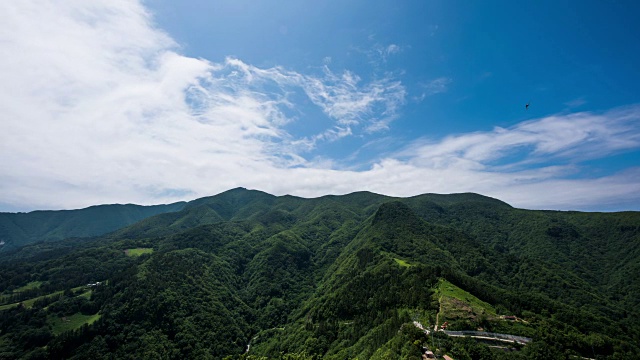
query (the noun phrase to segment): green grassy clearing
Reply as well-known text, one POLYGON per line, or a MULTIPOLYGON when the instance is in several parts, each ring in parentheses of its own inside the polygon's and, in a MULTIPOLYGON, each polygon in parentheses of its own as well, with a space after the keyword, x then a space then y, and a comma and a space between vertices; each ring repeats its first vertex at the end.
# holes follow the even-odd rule
POLYGON ((90 299, 92 291, 93 290, 87 290, 87 291, 81 294, 77 295, 79 297, 84 297, 88 299, 90 299))
POLYGON ((57 316, 49 316, 48 321, 52 327, 52 331, 54 335, 58 335, 64 332, 80 328, 83 324, 91 324, 100 318, 102 316, 100 314, 90 315, 84 315, 80 313, 76 313, 76 314, 69 316, 61 318, 57 316))
POLYGON ((37 288, 41 286, 42 282, 43 281, 34 281, 12 291, 15 293, 37 288))
MULTIPOLYGON (((44 298, 59 295, 63 293, 63 291, 58 291, 53 293, 22 301, 22 304, 27 308, 31 308, 36 301, 44 298)), ((15 307, 19 305, 19 303, 11 303, 13 304, 9 304, 0 306, 0 311, 8 309, 15 307)))
MULTIPOLYGON (((61 294, 65 291, 56 291, 56 292, 25 300, 21 302, 26 308, 31 308, 36 301, 44 298, 49 297, 56 296, 61 294)), ((19 302, 16 303, 8 304, 0 306, 0 311, 12 308, 17 306, 21 303, 19 302)), ((84 297, 90 296, 91 290, 89 291, 77 296, 86 296, 84 297)), ((79 290, 84 288, 84 286, 80 286, 72 289, 71 290, 75 292, 79 290)))
POLYGON ((495 308, 491 305, 479 299, 471 294, 449 282, 441 278, 436 291, 441 305, 440 320, 441 323, 448 319, 473 319, 480 315, 484 315, 488 317, 497 319, 495 308))
POLYGON ((396 258, 394 258, 394 259, 399 266, 404 267, 409 267, 413 266, 413 265, 403 260, 396 258))
POLYGON ((125 254, 128 256, 139 256, 145 254, 149 254, 153 253, 153 249, 151 248, 132 248, 134 249, 129 249, 125 250, 125 254))
MULTIPOLYGON (((42 283, 42 281, 33 281, 19 288, 13 290, 12 292, 13 294, 22 292, 28 290, 38 288, 42 283)), ((0 301, 3 302, 11 297, 12 294, 9 294, 5 295, 0 295, 0 301)))

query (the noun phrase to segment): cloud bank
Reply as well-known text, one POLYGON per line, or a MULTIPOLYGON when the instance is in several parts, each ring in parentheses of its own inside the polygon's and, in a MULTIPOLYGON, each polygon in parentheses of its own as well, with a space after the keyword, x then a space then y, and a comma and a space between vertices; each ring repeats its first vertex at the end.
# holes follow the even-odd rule
MULTIPOLYGON (((425 193, 477 192, 505 200, 515 206, 533 208, 578 209, 639 207, 640 197, 639 169, 598 177, 580 178, 582 162, 640 148, 640 106, 631 106, 597 114, 586 112, 552 116, 521 123, 511 128, 451 136, 444 139, 419 139, 411 142, 399 152, 381 157, 367 170, 353 171, 335 168, 309 160, 309 152, 320 145, 344 140, 353 136, 370 136, 390 131, 394 120, 400 117, 408 94, 402 83, 390 75, 365 81, 355 71, 333 72, 327 65, 314 75, 278 67, 260 68, 231 57, 217 62, 183 56, 170 36, 155 27, 148 11, 137 1, 71 1, 53 4, 34 1, 5 2, 0 5, 0 51, 0 127, 0 206, 18 209, 73 208, 102 203, 127 202, 150 204, 197 198, 241 186, 279 194, 314 196, 367 190, 401 197, 425 193), (309 127, 322 129, 303 136, 290 130, 293 123, 309 127), (306 116, 309 105, 317 109, 321 117, 306 116)), ((425 88, 430 94, 445 91, 450 81, 441 79, 425 88)), ((389 54, 399 49, 388 47, 389 54)))

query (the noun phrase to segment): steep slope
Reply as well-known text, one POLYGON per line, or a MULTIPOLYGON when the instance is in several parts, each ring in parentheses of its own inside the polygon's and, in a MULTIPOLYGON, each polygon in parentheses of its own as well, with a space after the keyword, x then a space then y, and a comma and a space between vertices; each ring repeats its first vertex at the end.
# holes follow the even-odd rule
POLYGON ((407 199, 407 203, 423 218, 432 223, 458 229, 470 235, 484 252, 483 257, 501 269, 496 273, 483 274, 481 266, 476 273, 469 273, 504 287, 533 290, 542 293, 549 293, 555 298, 564 298, 578 306, 588 306, 602 308, 607 299, 620 304, 616 311, 627 309, 637 309, 640 303, 638 298, 633 299, 623 294, 637 291, 636 284, 640 282, 640 228, 640 213, 634 212, 610 213, 596 213, 541 211, 514 209, 499 203, 466 202, 441 206, 430 201, 426 195, 407 199))
POLYGON ((406 256, 409 248, 414 248, 421 258, 433 263, 454 261, 451 256, 437 247, 428 231, 421 226, 422 221, 418 218, 404 205, 398 202, 393 202, 382 205, 376 213, 358 227, 358 233, 350 243, 346 245, 337 259, 328 269, 315 292, 291 319, 293 323, 279 332, 265 331, 259 333, 253 344, 256 353, 274 357, 281 352, 324 354, 328 359, 370 358, 376 350, 395 335, 402 324, 410 320, 408 309, 433 310, 431 286, 437 281, 437 267, 419 266, 401 267, 395 259, 406 256))
MULTIPOLYGON (((607 336, 621 332, 611 319, 621 319, 622 328, 628 328, 637 318, 637 312, 632 316, 624 311, 603 307, 610 303, 594 295, 589 287, 571 286, 573 281, 581 281, 574 274, 560 267, 553 268, 557 273, 548 271, 549 263, 536 262, 522 257, 501 258, 499 252, 484 248, 473 238, 448 226, 430 224, 421 219, 406 205, 398 200, 381 205, 329 269, 317 291, 305 304, 295 318, 294 324, 281 333, 260 333, 254 345, 255 353, 273 356, 280 352, 296 352, 319 353, 330 359, 377 357, 392 341, 405 332, 398 332, 399 325, 417 316, 438 312, 432 296, 434 284, 440 278, 445 278, 508 313, 553 313, 553 321, 532 318, 536 327, 554 326, 558 335, 546 346, 556 347, 552 352, 561 350, 585 354, 590 352, 591 340, 582 337, 581 332, 591 333, 594 339, 599 339, 598 352, 612 354, 614 345, 623 347, 635 341, 636 335, 630 331, 618 345, 607 336), (541 289, 519 285, 508 291, 498 280, 512 276, 510 272, 502 272, 512 261, 521 262, 532 281, 542 281, 547 284, 541 289), (570 338, 579 339, 567 347, 570 338), (590 311, 584 307, 585 303, 593 305, 590 311), (578 308, 567 303, 579 302, 578 308), (546 281, 559 277, 556 283, 546 281)), ((504 325, 493 314, 493 322, 487 322, 487 316, 473 316, 475 322, 463 321, 454 326, 484 327, 528 336, 549 337, 532 329, 515 328, 504 325)), ((539 347, 531 346, 529 356, 534 359, 540 356, 539 347)))

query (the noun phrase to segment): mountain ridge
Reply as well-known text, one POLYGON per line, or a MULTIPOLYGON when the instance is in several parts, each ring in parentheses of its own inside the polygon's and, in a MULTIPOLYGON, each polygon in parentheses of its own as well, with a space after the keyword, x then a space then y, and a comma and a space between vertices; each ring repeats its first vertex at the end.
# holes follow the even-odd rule
MULTIPOLYGON (((238 187, 220 193, 216 195, 204 197, 189 201, 183 201, 167 204, 152 205, 120 204, 109 204, 93 205, 85 208, 65 210, 36 210, 28 212, 0 212, 0 239, 4 244, 0 246, 0 253, 32 243, 43 241, 55 241, 73 237, 87 237, 98 236, 118 230, 153 216, 168 213, 173 213, 206 205, 217 214, 221 220, 230 220, 235 216, 247 219, 251 214, 236 214, 237 209, 247 208, 248 202, 259 201, 263 207, 267 207, 280 199, 288 199, 320 201, 336 201, 346 203, 358 203, 358 199, 365 201, 375 200, 370 205, 374 206, 379 204, 380 199, 391 199, 395 198, 366 191, 359 191, 343 195, 325 195, 313 198, 305 198, 289 195, 277 196, 258 190, 254 190, 238 187)), ((478 202, 501 201, 481 195, 470 193, 444 195, 436 194, 423 194, 405 199, 447 199, 447 204, 474 199, 478 202), (453 197, 460 198, 455 201, 453 197)))
POLYGON ((364 192, 307 199, 293 196, 275 196, 259 191, 236 189, 215 196, 199 199, 179 210, 154 215, 108 234, 86 239, 70 239, 27 245, 0 258, 0 358, 90 358, 103 353, 115 358, 140 358, 165 353, 167 358, 290 359, 400 358, 413 359, 420 356, 421 346, 434 346, 458 358, 508 359, 563 358, 559 356, 633 358, 640 354, 640 323, 638 275, 640 271, 640 213, 598 213, 556 212, 516 209, 501 201, 475 194, 426 194, 405 199, 364 192), (413 326, 413 320, 432 327, 447 322, 452 330, 485 330, 531 338, 533 342, 504 355, 478 343, 425 334, 413 326), (99 318, 94 322, 54 336, 49 328, 52 321, 83 314, 99 318), (440 283, 458 289, 440 293, 440 283), (25 319, 27 326, 15 327, 16 318, 25 319), (492 313, 485 313, 480 303, 489 304, 492 313), (498 315, 523 319, 511 323, 498 315), (104 285, 85 287, 98 281, 104 285))
POLYGON ((145 218, 162 213, 180 211, 184 206, 186 202, 177 202, 170 204, 143 206, 132 204, 118 204, 96 205, 81 209, 67 210, 38 210, 26 213, 0 213, 0 238, 5 244, 0 247, 0 251, 19 247, 30 243, 44 241, 54 241, 72 237, 88 237, 102 235, 134 223, 145 218))

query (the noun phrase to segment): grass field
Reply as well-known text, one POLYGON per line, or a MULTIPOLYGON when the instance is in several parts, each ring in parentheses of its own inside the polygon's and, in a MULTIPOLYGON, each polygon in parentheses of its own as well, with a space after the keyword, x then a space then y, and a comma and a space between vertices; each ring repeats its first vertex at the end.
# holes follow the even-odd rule
POLYGON ((394 258, 394 259, 399 266, 404 267, 409 267, 413 266, 413 265, 403 260, 396 258, 394 258))
POLYGON ((14 290, 12 291, 15 293, 37 288, 42 284, 42 281, 35 281, 28 283, 28 284, 14 290))
MULTIPOLYGON (((38 288, 43 283, 40 281, 33 281, 24 286, 21 287, 13 290, 12 292, 13 294, 22 292, 28 290, 38 288)), ((0 302, 4 302, 11 297, 12 294, 9 294, 5 295, 0 295, 0 302)))
MULTIPOLYGON (((58 291, 53 293, 52 293, 33 298, 22 301, 22 304, 27 308, 31 308, 36 301, 43 298, 55 296, 60 295, 64 292, 62 291, 58 291)), ((19 305, 19 302, 17 303, 8 304, 0 306, 0 311, 8 309, 15 307, 19 305)), ((79 287, 73 288, 72 291, 77 291, 85 287, 81 286, 79 287)), ((86 292, 78 296, 90 296, 90 291, 88 291, 89 295, 85 295, 88 293, 86 292)))
MULTIPOLYGON (((22 304, 27 308, 31 308, 36 301, 43 298, 59 295, 63 293, 63 291, 58 291, 53 293, 26 300, 22 301, 22 304)), ((13 304, 9 304, 0 306, 0 311, 3 310, 9 309, 11 308, 19 305, 19 303, 11 303, 13 304)))
POLYGON ((52 327, 52 331, 54 335, 58 335, 66 331, 72 330, 80 328, 83 324, 91 324, 100 318, 102 316, 100 314, 90 315, 84 315, 80 313, 76 313, 76 314, 62 318, 55 316, 49 316, 48 321, 52 327))
POLYGON ((446 319, 473 319, 479 315, 484 315, 491 319, 497 319, 495 308, 491 305, 481 300, 469 293, 449 282, 441 278, 436 293, 439 299, 441 305, 440 320, 441 322, 446 319))
POLYGON ((134 249, 129 249, 125 250, 125 254, 128 256, 139 256, 145 254, 149 254, 153 253, 153 249, 151 248, 132 248, 134 249))
POLYGON ((80 297, 84 297, 88 299, 90 299, 92 291, 93 290, 89 290, 77 296, 80 297))

